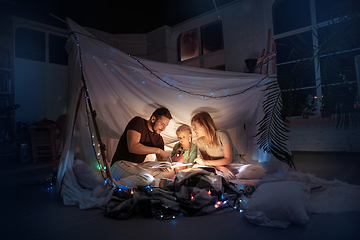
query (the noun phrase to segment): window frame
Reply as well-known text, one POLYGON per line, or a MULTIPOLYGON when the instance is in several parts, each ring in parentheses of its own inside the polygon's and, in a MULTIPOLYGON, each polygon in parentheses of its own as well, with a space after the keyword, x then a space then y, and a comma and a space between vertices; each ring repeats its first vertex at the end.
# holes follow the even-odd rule
POLYGON ((64 66, 68 66, 68 61, 66 65, 65 64, 55 63, 50 62, 49 36, 54 35, 58 37, 65 38, 67 39, 69 36, 66 29, 61 29, 57 27, 53 27, 48 25, 22 18, 13 16, 13 20, 14 48, 14 54, 15 58, 18 58, 15 53, 16 53, 16 33, 17 29, 22 28, 29 29, 29 30, 41 32, 45 34, 45 61, 40 61, 31 59, 23 58, 19 58, 21 59, 25 59, 29 61, 36 61, 50 64, 54 64, 64 66))
MULTIPOLYGON (((317 23, 316 18, 316 7, 315 0, 306 0, 310 2, 310 13, 311 25, 278 34, 273 34, 273 41, 283 38, 288 37, 307 32, 308 30, 313 32, 312 36, 312 40, 314 55, 319 45, 318 37, 318 33, 317 29, 323 27, 330 25, 328 22, 332 20, 335 21, 339 19, 330 19, 327 21, 317 23)), ((323 94, 322 91, 322 87, 324 86, 321 81, 321 75, 322 71, 320 64, 320 58, 326 56, 326 55, 315 56, 313 64, 315 71, 315 85, 310 87, 302 87, 295 89, 283 89, 283 91, 294 91, 310 89, 316 89, 316 94, 317 98, 316 105, 316 110, 315 114, 319 116, 321 114, 320 112, 323 94)), ((288 64, 298 63, 298 62, 306 60, 306 58, 304 59, 293 60, 289 61, 280 63, 276 63, 276 67, 288 64)), ((357 74, 357 80, 348 82, 351 83, 357 83, 358 87, 358 93, 360 93, 360 78, 357 74)), ((360 50, 360 48, 354 48, 347 51, 355 51, 360 50)), ((272 15, 274 12, 274 7, 277 2, 276 0, 273 4, 272 15)), ((331 54, 340 54, 340 52, 335 52, 331 54)), ((272 24, 275 29, 274 22, 273 20, 272 24)))
POLYGON ((178 34, 177 41, 177 58, 178 64, 197 67, 202 68, 210 68, 210 69, 215 67, 220 68, 218 67, 225 69, 226 66, 225 61, 225 49, 224 40, 223 27, 222 27, 223 49, 208 53, 204 55, 202 50, 203 46, 202 45, 203 40, 202 31, 201 33, 202 28, 216 23, 221 22, 221 26, 223 24, 221 20, 214 20, 209 22, 194 26, 194 25, 185 31, 182 31, 182 32, 178 34), (198 56, 181 61, 181 52, 180 39, 181 35, 189 31, 193 30, 197 28, 198 38, 198 46, 199 56, 198 56), (215 59, 220 57, 220 58, 224 58, 223 59, 219 64, 212 66, 207 67, 206 60, 211 58, 215 59))

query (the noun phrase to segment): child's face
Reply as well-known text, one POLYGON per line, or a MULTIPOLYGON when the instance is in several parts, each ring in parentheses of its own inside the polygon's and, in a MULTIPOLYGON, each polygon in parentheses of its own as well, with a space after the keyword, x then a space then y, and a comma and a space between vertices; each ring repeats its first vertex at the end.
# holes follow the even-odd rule
POLYGON ((187 131, 181 131, 177 133, 177 135, 179 142, 181 145, 185 145, 189 144, 190 140, 191 137, 189 132, 187 131))

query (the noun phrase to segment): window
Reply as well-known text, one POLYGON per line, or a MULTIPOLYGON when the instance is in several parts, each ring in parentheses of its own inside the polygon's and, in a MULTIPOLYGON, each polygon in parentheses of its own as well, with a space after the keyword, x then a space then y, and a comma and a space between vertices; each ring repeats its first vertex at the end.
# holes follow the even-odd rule
POLYGON ((181 34, 179 38, 180 59, 180 61, 182 61, 199 56, 198 39, 198 33, 197 29, 194 29, 187 32, 181 34))
POLYGON ((310 10, 309 0, 290 0, 292 1, 287 0, 283 1, 284 0, 279 0, 274 3, 273 8, 273 16, 274 34, 279 34, 311 25, 310 10))
POLYGON ((49 34, 49 62, 52 63, 64 65, 67 65, 68 63, 68 57, 67 53, 65 49, 65 45, 67 40, 67 38, 58 36, 58 35, 49 34))
POLYGON ((218 21, 218 22, 201 27, 202 53, 203 55, 221 50, 223 50, 224 46, 223 45, 223 36, 222 25, 220 21, 218 21))
MULTIPOLYGON (((206 55, 212 53, 218 52, 224 49, 223 38, 222 21, 217 21, 212 23, 205 25, 195 29, 190 30, 181 34, 178 39, 178 61, 184 61, 206 55)), ((225 69, 224 58, 223 56, 210 56, 206 58, 214 58, 214 60, 203 61, 200 63, 197 59, 191 64, 194 66, 198 66, 208 68, 225 69), (214 65, 216 61, 218 63, 214 65)))
POLYGON ((45 62, 45 33, 27 28, 25 28, 21 27, 16 30, 15 35, 15 56, 19 58, 29 59, 30 60, 41 61, 45 62))
POLYGON ((68 64, 67 53, 65 49, 67 38, 60 36, 52 34, 23 27, 18 27, 15 32, 15 57, 20 58, 38 61, 66 65, 68 64), (48 57, 46 54, 46 49, 48 46, 48 57))
POLYGON ((335 101, 336 97, 331 98, 328 96, 351 96, 355 99, 349 101, 355 101, 358 87, 358 77, 355 70, 355 57, 360 54, 358 31, 345 31, 351 26, 359 25, 358 18, 348 18, 339 22, 338 16, 347 16, 351 7, 345 5, 348 1, 332 0, 277 0, 273 6, 273 17, 274 39, 277 51, 277 73, 280 86, 284 92, 284 96, 292 92, 292 99, 287 98, 290 106, 295 106, 286 115, 295 116, 301 115, 306 103, 312 98, 318 99, 317 104, 317 110, 324 106, 325 102, 335 101), (333 41, 335 32, 341 33, 338 41, 333 41), (334 91, 343 89, 342 93, 334 91), (327 84, 324 87, 325 80, 327 84))

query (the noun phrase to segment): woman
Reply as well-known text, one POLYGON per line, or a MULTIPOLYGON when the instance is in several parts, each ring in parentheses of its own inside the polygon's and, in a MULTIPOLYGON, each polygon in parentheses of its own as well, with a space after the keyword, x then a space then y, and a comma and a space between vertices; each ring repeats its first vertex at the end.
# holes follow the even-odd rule
POLYGON ((197 146, 201 156, 193 160, 198 164, 212 166, 223 173, 224 177, 229 180, 238 178, 249 179, 255 179, 262 178, 265 172, 264 168, 258 165, 249 164, 247 165, 242 165, 240 156, 235 148, 227 131, 223 130, 218 130, 215 125, 214 122, 209 113, 205 112, 200 112, 192 117, 191 122, 192 128, 198 139, 197 146))

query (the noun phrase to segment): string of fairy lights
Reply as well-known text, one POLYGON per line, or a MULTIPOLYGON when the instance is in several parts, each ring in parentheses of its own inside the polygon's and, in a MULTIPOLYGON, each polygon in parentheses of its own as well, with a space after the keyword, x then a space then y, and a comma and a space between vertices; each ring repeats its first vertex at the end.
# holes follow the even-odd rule
MULTIPOLYGON (((94 154, 95 154, 98 166, 97 167, 105 181, 106 181, 105 170, 106 170, 106 166, 102 167, 102 165, 101 161, 103 160, 101 157, 101 150, 99 149, 99 153, 96 149, 96 145, 99 148, 100 148, 100 144, 98 142, 97 145, 94 139, 95 137, 92 130, 91 125, 91 120, 90 115, 91 113, 88 108, 88 104, 86 102, 87 96, 85 96, 85 105, 86 109, 87 117, 88 124, 86 126, 88 127, 89 131, 92 141, 92 146, 94 154)), ((86 95, 85 92, 84 95, 86 95)))
MULTIPOLYGON (((256 88, 267 78, 268 78, 268 75, 266 75, 262 78, 256 83, 241 91, 233 93, 220 96, 216 96, 213 94, 204 94, 196 93, 186 90, 183 89, 175 85, 170 83, 165 79, 160 77, 153 71, 135 57, 129 54, 130 57, 132 58, 142 66, 142 68, 148 70, 151 76, 152 75, 171 88, 183 93, 193 96, 201 97, 203 99, 221 99, 231 97, 238 95, 244 95, 247 91, 251 91, 251 89, 256 88)), ((270 60, 271 59, 267 60, 270 61, 270 60)), ((272 79, 268 80, 271 81, 271 80, 272 79)))
MULTIPOLYGON (((82 58, 83 54, 82 53, 81 48, 78 37, 75 35, 77 34, 94 39, 94 40, 101 41, 93 36, 74 31, 70 31, 69 34, 75 38, 79 53, 80 66, 82 79, 85 91, 84 91, 86 111, 88 120, 87 126, 92 140, 92 146, 98 166, 97 167, 101 173, 106 183, 107 183, 106 170, 106 166, 101 163, 106 160, 101 158, 101 154, 102 156, 100 145, 96 150, 96 144, 94 136, 91 127, 91 119, 90 115, 93 114, 89 108, 92 108, 91 103, 90 97, 86 83, 87 81, 84 76, 83 62, 82 58)), ((153 76, 166 85, 172 89, 177 91, 191 96, 200 97, 202 100, 207 99, 222 99, 232 97, 238 95, 243 95, 247 92, 253 90, 251 89, 258 88, 261 83, 266 79, 267 79, 269 75, 265 75, 254 84, 241 91, 224 95, 218 96, 213 95, 215 94, 203 94, 189 91, 181 88, 169 82, 164 78, 162 78, 155 72, 145 65, 145 64, 135 57, 129 54, 128 56, 141 65, 141 68, 146 70, 153 76)), ((254 69, 258 68, 262 65, 266 65, 270 61, 274 61, 272 60, 276 57, 274 56, 263 61, 256 65, 254 69)), ((268 80, 271 81, 271 78, 268 80)))
POLYGON ((106 184, 108 183, 107 176, 105 176, 106 166, 101 163, 102 160, 105 161, 105 159, 100 159, 102 158, 98 157, 102 155, 99 145, 99 150, 98 152, 96 148, 96 144, 94 140, 94 136, 91 129, 91 124, 90 115, 93 114, 89 108, 93 108, 91 106, 91 102, 90 97, 86 83, 87 81, 84 76, 83 72, 83 68, 82 53, 80 44, 78 39, 75 34, 75 32, 70 32, 70 33, 75 39, 77 43, 77 46, 79 50, 79 57, 80 63, 81 75, 85 91, 84 90, 85 102, 87 116, 88 122, 87 126, 91 137, 93 151, 95 156, 96 160, 98 166, 97 167, 105 181, 104 183, 106 184))
MULTIPOLYGON (((179 87, 174 84, 171 83, 164 78, 160 77, 156 72, 152 70, 148 67, 141 61, 137 58, 129 54, 127 55, 142 66, 141 67, 141 68, 147 70, 150 74, 151 75, 158 79, 161 83, 166 85, 172 89, 177 91, 191 96, 200 97, 200 99, 204 100, 205 99, 220 99, 232 97, 238 95, 243 95, 247 92, 250 91, 255 88, 258 88, 261 83, 270 76, 268 74, 264 76, 260 79, 254 84, 240 91, 233 93, 217 96, 211 93, 209 94, 205 94, 193 92, 184 89, 179 87)), ((263 61, 257 64, 254 68, 255 69, 259 68, 259 67, 264 65, 266 66, 269 62, 274 61, 276 54, 274 56, 267 58, 266 57, 266 61, 263 61)), ((83 36, 91 38, 98 41, 102 41, 91 35, 87 35, 79 32, 74 32, 74 31, 70 33, 76 34, 74 33, 79 34, 83 36)), ((268 80, 271 81, 271 79, 268 80)))

